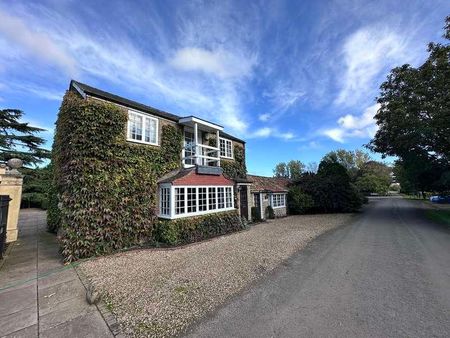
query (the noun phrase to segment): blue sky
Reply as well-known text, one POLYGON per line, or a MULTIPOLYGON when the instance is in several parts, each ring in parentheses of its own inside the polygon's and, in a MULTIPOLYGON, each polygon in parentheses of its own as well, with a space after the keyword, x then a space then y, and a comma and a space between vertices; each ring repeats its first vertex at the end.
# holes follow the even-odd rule
POLYGON ((319 160, 328 151, 339 148, 356 149, 367 143, 376 129, 373 118, 378 87, 392 67, 406 63, 418 65, 426 58, 426 44, 430 41, 441 41, 445 16, 450 14, 450 2, 446 0, 420 1, 204 1, 72 1, 68 0, 26 1, 0 1, 0 108, 20 108, 26 112, 25 120, 49 130, 44 135, 50 148, 57 111, 71 78, 179 115, 195 115, 224 125, 227 131, 247 141, 247 164, 250 173, 270 175, 276 162, 298 159, 306 163, 319 160))

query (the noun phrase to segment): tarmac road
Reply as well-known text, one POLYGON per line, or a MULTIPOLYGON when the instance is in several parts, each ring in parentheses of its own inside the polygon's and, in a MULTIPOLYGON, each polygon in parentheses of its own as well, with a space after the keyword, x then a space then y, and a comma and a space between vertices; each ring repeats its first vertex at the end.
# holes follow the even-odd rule
POLYGON ((194 337, 439 337, 450 337, 450 228, 432 223, 424 218, 420 202, 394 198, 372 200, 362 214, 356 217, 354 223, 322 235, 304 250, 290 259, 280 268, 244 292, 190 330, 187 336, 194 337))

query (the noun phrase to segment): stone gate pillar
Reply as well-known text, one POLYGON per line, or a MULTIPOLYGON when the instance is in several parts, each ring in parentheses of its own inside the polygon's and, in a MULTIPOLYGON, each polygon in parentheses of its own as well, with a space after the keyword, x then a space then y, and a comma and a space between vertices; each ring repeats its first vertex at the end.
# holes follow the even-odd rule
POLYGON ((9 204, 7 224, 7 235, 6 242, 12 242, 17 240, 18 234, 18 221, 20 209, 22 190, 23 179, 23 175, 15 168, 10 169, 4 164, 0 164, 0 195, 8 195, 11 199, 9 204))

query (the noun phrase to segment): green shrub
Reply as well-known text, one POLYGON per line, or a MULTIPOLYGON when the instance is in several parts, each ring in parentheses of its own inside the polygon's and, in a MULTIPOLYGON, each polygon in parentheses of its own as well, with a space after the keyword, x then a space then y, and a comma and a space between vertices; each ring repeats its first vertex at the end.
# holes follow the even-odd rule
POLYGON ((303 192, 300 187, 296 187, 294 186, 289 189, 287 197, 288 210, 289 214, 303 214, 309 212, 314 206, 314 200, 310 195, 303 192))
POLYGON ((268 206, 267 207, 265 213, 267 219, 273 219, 275 218, 275 214, 273 209, 270 205, 268 206))
POLYGON ((259 211, 257 207, 251 207, 251 213, 252 221, 255 222, 261 221, 261 216, 259 211))
POLYGON ((178 245, 191 243, 222 235, 244 229, 246 224, 236 211, 228 211, 201 216, 171 220, 158 220, 156 228, 155 239, 160 242, 170 245, 178 245))
POLYGON ((311 196, 314 202, 313 208, 310 211, 321 213, 346 212, 354 212, 361 208, 363 199, 355 187, 350 181, 350 177, 345 168, 340 163, 322 161, 319 166, 318 174, 304 174, 296 185, 305 193, 311 196))
POLYGON ((49 229, 55 230, 62 227, 61 245, 63 254, 67 262, 87 257, 109 253, 151 240, 156 219, 156 209, 157 179, 179 166, 182 142, 181 132, 177 126, 169 125, 162 125, 161 142, 160 147, 130 143, 126 141, 127 109, 92 99, 85 100, 72 92, 67 92, 63 100, 58 116, 52 154, 53 170, 53 187, 48 215, 49 229))

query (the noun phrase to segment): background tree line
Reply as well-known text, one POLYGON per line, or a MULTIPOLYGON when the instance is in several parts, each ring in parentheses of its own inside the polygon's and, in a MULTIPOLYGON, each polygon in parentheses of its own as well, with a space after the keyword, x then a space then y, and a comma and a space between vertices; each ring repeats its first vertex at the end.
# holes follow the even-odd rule
POLYGON ((374 193, 379 194, 387 194, 392 182, 391 168, 384 163, 375 161, 365 152, 361 150, 349 151, 341 149, 327 153, 323 158, 315 171, 311 170, 300 161, 296 160, 277 164, 274 169, 274 176, 291 178, 292 182, 288 195, 288 206, 290 214, 295 214, 311 212, 351 212, 359 209, 365 200, 364 196, 374 193))

